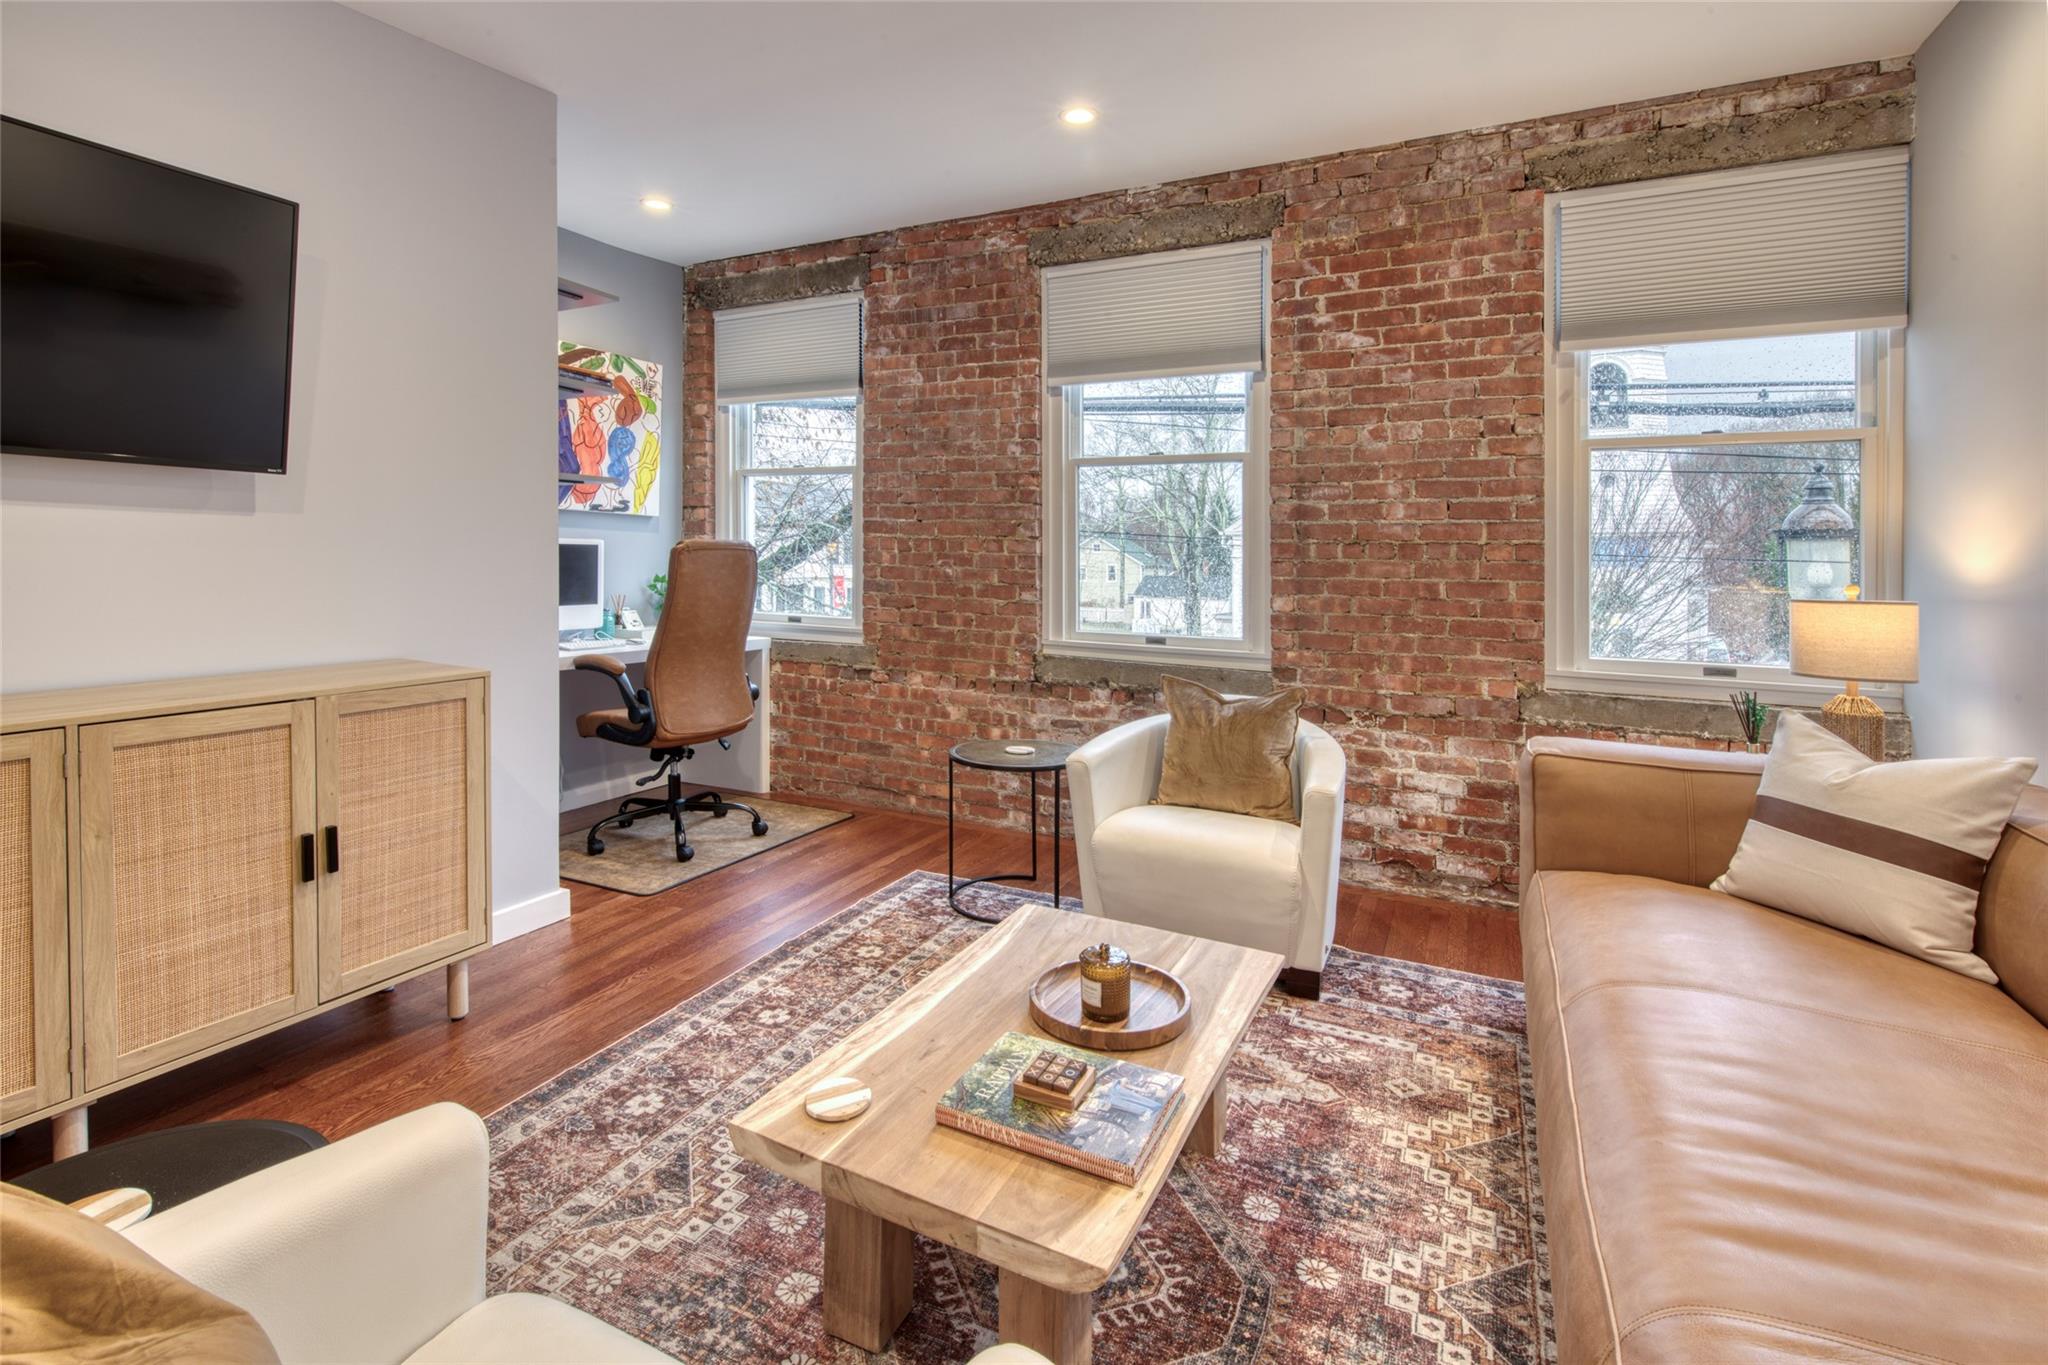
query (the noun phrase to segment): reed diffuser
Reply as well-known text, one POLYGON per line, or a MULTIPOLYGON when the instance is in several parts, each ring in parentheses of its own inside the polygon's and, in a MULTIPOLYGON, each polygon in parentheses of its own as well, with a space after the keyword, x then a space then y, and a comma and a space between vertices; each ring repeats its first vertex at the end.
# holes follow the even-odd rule
POLYGON ((1738 724, 1742 731, 1748 753, 1760 752, 1769 712, 1755 692, 1737 692, 1730 694, 1730 702, 1736 713, 1738 724))

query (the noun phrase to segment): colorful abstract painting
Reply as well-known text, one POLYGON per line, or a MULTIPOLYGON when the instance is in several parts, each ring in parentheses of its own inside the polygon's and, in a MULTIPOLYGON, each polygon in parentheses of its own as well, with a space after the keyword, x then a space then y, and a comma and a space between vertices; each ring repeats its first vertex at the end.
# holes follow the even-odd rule
POLYGON ((658 364, 564 341, 559 344, 558 363, 610 377, 612 394, 561 398, 558 405, 559 442, 558 469, 561 474, 602 476, 602 481, 558 483, 558 509, 658 516, 661 457, 660 436, 661 368, 658 364))

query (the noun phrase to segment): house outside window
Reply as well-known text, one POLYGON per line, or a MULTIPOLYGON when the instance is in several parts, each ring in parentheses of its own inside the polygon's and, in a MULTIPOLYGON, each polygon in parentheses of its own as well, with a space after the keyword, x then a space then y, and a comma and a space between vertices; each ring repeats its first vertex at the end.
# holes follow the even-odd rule
POLYGON ((1045 651, 1170 662, 1264 663, 1269 656, 1267 418, 1265 378, 1266 248, 1263 242, 1102 262, 1045 271, 1048 380, 1045 651))
POLYGON ((1555 196, 1552 202, 1551 377, 1548 401, 1547 685, 1568 689, 1721 698, 1735 685, 1780 702, 1809 701, 1840 686, 1789 672, 1788 602, 1795 597, 1896 597, 1899 587, 1905 207, 1903 151, 1886 151, 1555 196), (1843 250, 1825 238, 1835 223, 1877 224, 1843 250))
POLYGON ((858 295, 721 311, 716 315, 717 449, 720 534, 752 543, 760 556, 754 628, 763 633, 801 638, 857 639, 861 629, 861 501, 862 406, 860 389, 861 307, 858 295))

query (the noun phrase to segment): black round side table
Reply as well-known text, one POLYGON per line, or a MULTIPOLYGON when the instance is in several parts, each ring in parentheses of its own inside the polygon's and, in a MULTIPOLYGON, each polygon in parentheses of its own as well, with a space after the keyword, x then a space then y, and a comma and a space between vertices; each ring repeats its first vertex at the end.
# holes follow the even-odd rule
POLYGON ((279 1120, 233 1119, 170 1128, 114 1141, 21 1175, 14 1183, 65 1204, 116 1188, 137 1187, 151 1195, 151 1213, 161 1212, 245 1176, 328 1144, 324 1136, 309 1127, 279 1120))
POLYGON ((1053 741, 973 740, 956 745, 949 751, 948 786, 948 896, 954 912, 981 923, 994 923, 998 920, 959 907, 957 892, 982 883, 1002 880, 1035 882, 1038 876, 1038 780, 1040 772, 1052 772, 1052 868, 1054 909, 1060 908, 1060 880, 1059 809, 1065 764, 1077 746, 1053 741), (954 815, 955 774, 958 767, 1029 774, 1031 806, 1031 867, 1029 873, 993 874, 959 881, 955 876, 954 845, 955 824, 954 815))

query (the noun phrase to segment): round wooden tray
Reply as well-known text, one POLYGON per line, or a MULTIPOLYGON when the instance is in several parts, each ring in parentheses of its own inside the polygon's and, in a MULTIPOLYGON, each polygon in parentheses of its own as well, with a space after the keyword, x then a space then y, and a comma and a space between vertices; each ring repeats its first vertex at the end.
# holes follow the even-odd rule
POLYGON ((1139 962, 1131 964, 1131 1010, 1126 1020, 1108 1025, 1084 1019, 1081 1009, 1079 962, 1070 960, 1045 971, 1030 988, 1029 1009, 1035 1023, 1053 1037, 1073 1044, 1113 1051, 1130 1051, 1151 1048, 1179 1036, 1187 1026, 1190 996, 1186 986, 1171 973, 1139 962))

